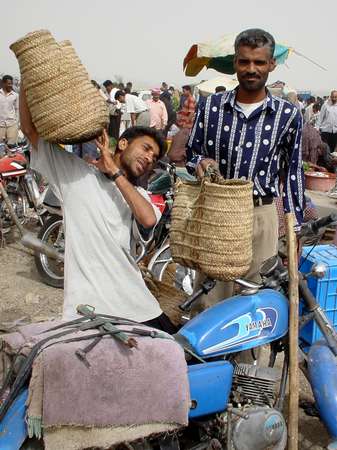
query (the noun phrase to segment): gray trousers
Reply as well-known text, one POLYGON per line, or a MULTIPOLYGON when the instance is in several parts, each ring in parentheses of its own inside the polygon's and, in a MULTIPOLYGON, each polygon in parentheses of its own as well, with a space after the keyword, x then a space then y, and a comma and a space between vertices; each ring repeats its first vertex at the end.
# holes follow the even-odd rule
POLYGON ((147 110, 137 114, 136 121, 136 125, 139 126, 149 127, 150 125, 150 112, 147 110))
MULTIPOLYGON (((278 244, 278 217, 276 207, 274 203, 260 206, 254 208, 253 231, 253 244, 252 242, 253 256, 252 262, 248 272, 243 278, 257 283, 261 282, 260 271, 261 265, 269 258, 277 254, 278 244)), ((216 285, 207 295, 203 295, 196 301, 192 310, 192 317, 209 307, 224 299, 231 297, 234 293, 234 282, 227 282, 217 281, 216 285)), ((206 276, 201 273, 197 273, 195 285, 195 290, 199 289, 206 276)))

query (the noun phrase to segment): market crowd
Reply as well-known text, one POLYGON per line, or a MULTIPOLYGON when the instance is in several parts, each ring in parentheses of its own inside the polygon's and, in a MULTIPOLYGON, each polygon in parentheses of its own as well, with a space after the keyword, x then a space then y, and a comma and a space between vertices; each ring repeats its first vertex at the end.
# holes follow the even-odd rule
MULTIPOLYGON (((12 144, 16 142, 19 122, 18 109, 20 109, 20 127, 37 151, 33 151, 32 166, 47 176, 57 189, 63 200, 68 233, 72 233, 72 239, 66 237, 68 248, 65 263, 65 317, 70 318, 76 302, 72 288, 90 304, 102 313, 120 316, 147 323, 155 318, 155 326, 171 330, 163 318, 158 304, 145 293, 141 304, 134 301, 139 297, 141 282, 125 254, 130 251, 128 238, 136 220, 137 237, 147 241, 158 219, 144 190, 139 189, 138 179, 147 179, 158 160, 165 156, 165 139, 171 143, 167 158, 193 175, 202 177, 207 168, 213 166, 224 178, 252 180, 254 209, 253 261, 246 278, 258 282, 261 263, 277 253, 279 234, 279 219, 274 199, 281 201, 283 211, 295 213, 297 231, 302 224, 305 207, 303 160, 315 165, 320 164, 332 169, 337 141, 337 91, 332 91, 329 97, 301 99, 294 92, 283 89, 280 96, 273 95, 273 88, 268 89, 267 80, 276 65, 274 57, 275 40, 268 32, 258 29, 242 31, 236 38, 234 65, 238 81, 238 88, 228 91, 222 86, 218 86, 215 93, 206 97, 195 98, 191 85, 182 86, 182 93, 165 82, 149 91, 134 92, 132 81, 124 84, 107 80, 101 85, 91 80, 107 103, 110 118, 107 132, 100 140, 74 145, 68 155, 40 139, 32 121, 23 90, 18 95, 13 88, 13 78, 7 75, 3 77, 0 92, 0 139, 12 144), (93 248, 88 248, 87 234, 90 227, 97 240, 93 248), (95 270, 88 266, 88 253, 100 263, 95 270), (113 280, 110 265, 113 260, 119 268, 113 280), (114 218, 105 218, 113 202, 114 218), (112 158, 109 150, 112 141, 116 147, 112 158), (87 162, 99 169, 93 172, 87 162), (85 225, 80 219, 84 214, 87 219, 85 225), (121 234, 115 233, 120 225, 121 234), (85 179, 82 189, 78 186, 85 179)), ((219 283, 205 301, 207 306, 231 294, 232 287, 227 283, 219 283)), ((197 283, 202 282, 203 273, 199 276, 197 283)))

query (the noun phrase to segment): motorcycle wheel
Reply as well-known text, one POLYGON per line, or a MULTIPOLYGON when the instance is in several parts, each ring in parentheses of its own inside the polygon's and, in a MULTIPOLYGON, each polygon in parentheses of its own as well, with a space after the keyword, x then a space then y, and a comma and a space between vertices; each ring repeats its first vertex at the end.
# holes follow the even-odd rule
POLYGON ((195 278, 195 271, 179 264, 174 263, 171 254, 169 244, 165 244, 160 249, 155 252, 148 265, 148 269, 157 280, 172 283, 176 289, 181 290, 188 295, 192 295, 195 278))
MULTIPOLYGON (((63 288, 64 282, 64 277, 63 262, 53 260, 46 255, 39 253, 35 253, 35 261, 36 267, 44 283, 50 286, 58 288, 63 288)), ((63 237, 63 221, 62 217, 56 216, 51 216, 43 225, 38 234, 38 238, 44 242, 54 247, 64 250, 64 237, 61 238, 61 245, 57 242, 60 237, 60 233, 63 237)))

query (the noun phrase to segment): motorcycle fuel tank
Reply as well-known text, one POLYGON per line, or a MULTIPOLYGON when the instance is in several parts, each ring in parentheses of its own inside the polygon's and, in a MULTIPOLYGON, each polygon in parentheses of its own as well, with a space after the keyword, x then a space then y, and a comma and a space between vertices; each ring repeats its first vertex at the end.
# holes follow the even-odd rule
POLYGON ((179 332, 191 345, 196 354, 205 358, 245 350, 271 342, 284 336, 288 330, 288 302, 285 296, 275 290, 265 289, 253 295, 240 295, 222 301, 201 313, 182 327, 179 332))
POLYGON ((24 156, 24 155, 18 153, 13 156, 4 156, 4 157, 0 159, 0 173, 1 173, 3 177, 10 176, 14 176, 24 174, 26 171, 26 166, 27 162, 24 156))

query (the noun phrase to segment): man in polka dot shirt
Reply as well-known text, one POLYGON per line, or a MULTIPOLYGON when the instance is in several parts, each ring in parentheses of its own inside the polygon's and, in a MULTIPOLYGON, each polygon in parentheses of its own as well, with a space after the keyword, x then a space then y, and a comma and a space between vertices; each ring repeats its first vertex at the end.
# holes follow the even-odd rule
MULTIPOLYGON (((253 262, 246 278, 255 281, 260 281, 259 272, 262 262, 277 253, 278 229, 278 220, 273 198, 281 195, 280 184, 283 184, 283 201, 284 211, 295 213, 298 230, 302 222, 304 201, 304 179, 301 152, 302 119, 299 110, 291 103, 271 95, 265 86, 270 72, 274 70, 276 63, 274 58, 275 40, 269 33, 259 29, 252 29, 241 32, 236 38, 234 65, 239 83, 235 90, 209 96, 205 102, 199 104, 196 116, 187 147, 187 167, 196 172, 201 177, 208 165, 216 166, 226 179, 239 178, 253 180, 254 211, 253 262)), ((224 298, 224 291, 220 293, 219 288, 222 283, 218 283, 218 287, 206 297, 212 302, 211 297, 224 298)))

